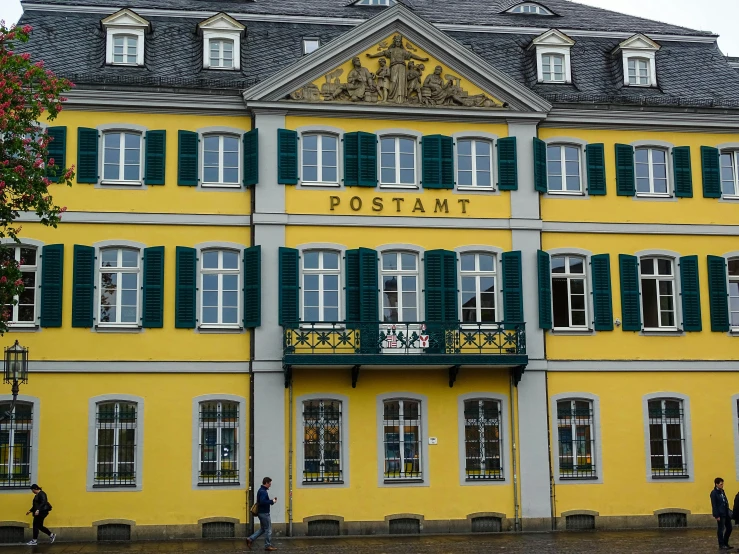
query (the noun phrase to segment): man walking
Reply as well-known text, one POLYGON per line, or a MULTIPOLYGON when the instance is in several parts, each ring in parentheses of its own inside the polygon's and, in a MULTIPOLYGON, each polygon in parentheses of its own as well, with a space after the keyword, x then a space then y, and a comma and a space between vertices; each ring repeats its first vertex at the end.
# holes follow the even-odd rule
POLYGON ((725 550, 729 550, 734 548, 729 546, 729 538, 732 532, 731 515, 727 498, 724 491, 724 480, 718 476, 714 481, 715 486, 710 495, 712 507, 712 516, 716 519, 718 528, 717 532, 719 549, 725 550))
POLYGON ((270 500, 268 491, 271 486, 272 480, 270 477, 263 477, 262 485, 257 493, 256 503, 258 507, 258 517, 260 524, 260 529, 251 536, 247 538, 247 546, 251 549, 252 545, 257 538, 265 533, 265 551, 273 551, 277 550, 271 543, 272 531, 271 526, 270 507, 278 501, 276 497, 270 500))
POLYGON ((50 536, 50 544, 56 540, 56 535, 47 529, 44 525, 44 520, 48 515, 52 508, 47 496, 37 484, 32 484, 31 489, 35 496, 33 500, 32 507, 25 515, 33 514, 33 539, 26 544, 33 546, 38 544, 37 540, 39 535, 39 530, 50 536))

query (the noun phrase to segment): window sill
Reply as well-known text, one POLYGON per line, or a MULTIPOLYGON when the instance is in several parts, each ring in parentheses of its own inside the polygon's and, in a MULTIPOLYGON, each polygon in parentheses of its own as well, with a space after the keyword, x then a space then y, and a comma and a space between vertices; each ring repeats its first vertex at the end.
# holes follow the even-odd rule
POLYGON ((201 183, 201 188, 228 188, 235 189, 242 188, 241 183, 201 183))
POLYGON ((641 334, 645 336, 683 336, 685 332, 680 329, 648 329, 644 328, 646 329, 642 329, 641 334))
POLYGON ((690 479, 690 475, 652 475, 649 477, 653 480, 685 480, 690 479))
POLYGON ((214 70, 221 71, 239 71, 239 68, 235 67, 220 67, 216 66, 204 65, 204 69, 214 70))
POLYGON ((328 187, 337 188, 341 185, 337 182, 320 182, 302 181, 298 181, 300 186, 309 187, 328 187))
POLYGON ((331 323, 316 323, 314 324, 300 323, 299 326, 300 329, 311 330, 342 330, 346 328, 346 323, 329 324, 331 323))
POLYGON ((547 194, 553 196, 585 196, 585 194, 581 191, 555 191, 549 190, 548 189, 547 194))
POLYGON ((94 329, 98 332, 119 333, 138 333, 143 331, 143 327, 136 325, 95 325, 94 329))
POLYGON ((465 480, 466 483, 489 482, 505 482, 505 478, 503 477, 476 478, 472 478, 466 477, 465 480))
POLYGON ((329 487, 335 485, 343 485, 346 483, 342 480, 338 480, 336 481, 324 482, 306 481, 302 481, 302 486, 310 487, 319 486, 317 487, 325 486, 329 487))
POLYGON ((98 489, 132 489, 138 486, 134 483, 130 484, 93 484, 91 488, 98 489))
POLYGON ((41 327, 37 324, 31 323, 15 323, 10 322, 7 325, 9 331, 36 331, 41 327))
POLYGON ((578 329, 580 328, 556 328, 549 331, 551 335, 560 335, 564 336, 571 335, 592 335, 596 332, 592 329, 586 328, 578 329))
POLYGON ((502 324, 492 323, 487 324, 483 323, 460 323, 460 330, 471 331, 477 331, 475 330, 486 331, 499 330, 504 327, 502 324))
POLYGON ((739 337, 739 328, 731 328, 729 332, 730 335, 733 336, 739 337))
POLYGON ((117 67, 143 67, 143 64, 135 63, 114 62, 110 62, 110 63, 106 65, 117 67))
POLYGON ((222 486, 226 487, 239 486, 241 485, 240 481, 232 481, 210 482, 200 482, 196 485, 199 487, 218 487, 222 486))
POLYGON ((129 181, 107 180, 102 180, 100 185, 115 186, 120 186, 135 187, 144 185, 142 181, 129 181))
POLYGON ((671 199, 674 197, 672 194, 652 193, 638 193, 638 191, 635 195, 636 198, 646 198, 667 199, 671 199))
POLYGON ((210 333, 214 334, 219 333, 226 333, 235 334, 243 332, 244 328, 240 326, 227 326, 209 325, 201 325, 197 327, 198 331, 206 333, 210 333))
POLYGON ((384 479, 384 484, 400 485, 409 484, 415 484, 424 483, 424 479, 384 479))
POLYGON ((724 200, 735 201, 739 201, 739 196, 735 195, 722 195, 722 199, 724 200))
POLYGON ((560 481, 596 481, 598 480, 598 476, 584 476, 580 477, 566 476, 562 476, 562 475, 558 477, 560 481))
POLYGON ((549 85, 551 84, 556 85, 562 85, 569 84, 571 83, 565 80, 543 80, 543 79, 538 81, 538 84, 544 84, 549 85))
POLYGON ((496 191, 495 187, 491 186, 456 186, 456 190, 460 191, 471 192, 486 192, 491 193, 496 191))
POLYGON ((402 184, 384 183, 380 183, 380 188, 385 189, 395 189, 414 190, 418 190, 420 186, 413 184, 402 184))

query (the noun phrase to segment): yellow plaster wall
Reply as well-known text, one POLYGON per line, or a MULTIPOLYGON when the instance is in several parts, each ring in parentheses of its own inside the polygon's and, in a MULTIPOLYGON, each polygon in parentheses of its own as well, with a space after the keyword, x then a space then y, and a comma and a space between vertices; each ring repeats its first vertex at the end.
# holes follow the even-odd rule
MULTIPOLYGON (((736 425, 732 413, 732 395, 739 393, 739 374, 726 372, 708 379, 704 373, 645 373, 605 372, 571 373, 549 372, 548 377, 549 396, 572 392, 588 392, 599 396, 603 465, 603 484, 570 483, 557 485, 555 490, 558 515, 567 510, 595 510, 602 516, 617 515, 652 515, 655 510, 667 508, 689 509, 694 515, 711 513, 709 494, 716 476, 725 478, 727 495, 731 500, 739 488, 735 463, 734 439, 731 432, 736 425), (675 483, 647 482, 646 474, 648 459, 645 437, 642 400, 644 395, 657 392, 679 393, 689 397, 693 456, 694 464, 688 469, 694 480, 675 483), (720 379, 720 387, 716 387, 716 379, 720 379)), ((556 421, 552 421, 551 434, 553 455, 557 455, 556 421)))
POLYGON ((175 246, 191 247, 206 241, 224 241, 250 246, 249 228, 195 226, 84 224, 63 223, 56 230, 36 224, 25 224, 20 238, 32 238, 48 244, 64 244, 64 271, 63 328, 44 328, 36 333, 11 333, 8 337, 19 338, 23 345, 30 347, 35 360, 140 360, 173 361, 180 360, 241 361, 250 359, 249 334, 199 334, 191 329, 174 329, 176 267, 175 246), (145 329, 139 333, 91 333, 90 329, 71 328, 74 255, 73 250, 75 244, 89 245, 103 240, 128 240, 142 243, 147 246, 165 246, 164 315, 164 324, 162 329, 145 329))
MULTIPOLYGON (((248 403, 249 375, 163 374, 44 374, 34 373, 29 383, 22 386, 22 394, 40 398, 40 419, 34 418, 34 425, 39 425, 39 444, 33 446, 39 450, 38 484, 47 492, 54 509, 45 523, 52 529, 60 527, 88 527, 95 521, 106 519, 131 519, 138 525, 163 525, 196 524, 199 518, 224 516, 246 521, 246 490, 192 490, 192 399, 201 395, 222 393, 242 396, 248 403), (143 449, 142 491, 86 492, 86 479, 88 444, 88 402, 91 397, 111 394, 127 394, 142 397, 144 401, 143 443, 139 438, 138 447, 143 449)), ((0 503, 0 520, 31 521, 23 516, 31 505, 32 495, 29 490, 18 494, 3 494, 0 503)), ((248 438, 248 420, 241 423, 239 440, 246 442, 248 438)))
POLYGON ((251 129, 251 119, 245 115, 229 116, 100 112, 66 110, 49 125, 67 126, 67 166, 77 165, 78 127, 94 128, 103 124, 120 124, 124 129, 127 124, 141 125, 150 130, 166 130, 166 155, 165 186, 132 187, 128 190, 97 188, 92 184, 79 184, 74 179, 72 188, 55 184, 48 187, 56 203, 73 211, 216 214, 249 214, 251 210, 251 190, 203 190, 196 187, 178 186, 178 130, 196 131, 206 127, 221 126, 247 131, 251 129))
POLYGON ((570 137, 585 140, 591 143, 604 143, 608 195, 589 197, 585 200, 568 197, 543 197, 541 201, 541 212, 543 221, 605 222, 626 223, 735 224, 739 219, 739 202, 720 202, 716 199, 703 199, 700 146, 715 147, 720 144, 739 141, 739 135, 678 132, 561 129, 545 127, 539 129, 539 136, 542 140, 553 137, 570 137), (627 144, 642 140, 655 140, 668 142, 676 146, 690 146, 693 178, 693 198, 682 198, 670 201, 616 196, 615 143, 627 144))
MULTIPOLYGON (((625 332, 618 326, 611 332, 603 332, 585 336, 569 336, 546 334, 546 346, 547 358, 551 360, 577 360, 600 359, 625 360, 739 360, 739 346, 737 339, 726 334, 711 332, 707 266, 706 255, 719 255, 739 249, 737 238, 721 236, 620 235, 608 234, 576 234, 542 233, 542 249, 547 250, 557 248, 578 248, 587 250, 594 254, 610 254, 612 294, 614 318, 622 319, 618 254, 632 255, 641 250, 663 250, 672 251, 682 256, 697 255, 699 259, 699 274, 703 331, 686 333, 682 336, 642 336, 637 332, 625 332)), ((681 308, 681 298, 677 289, 676 301, 681 308)))

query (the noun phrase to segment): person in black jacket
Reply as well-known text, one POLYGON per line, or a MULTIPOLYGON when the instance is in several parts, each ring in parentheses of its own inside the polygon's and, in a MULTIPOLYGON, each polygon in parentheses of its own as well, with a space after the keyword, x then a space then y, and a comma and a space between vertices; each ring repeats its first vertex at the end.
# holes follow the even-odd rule
POLYGON ((33 514, 33 540, 29 541, 27 545, 38 545, 37 541, 40 530, 50 537, 50 543, 54 542, 57 536, 44 526, 44 520, 48 515, 52 508, 47 496, 37 484, 32 484, 31 489, 35 496, 33 500, 32 507, 25 515, 33 514))
POLYGON ((717 532, 719 548, 726 550, 733 549, 729 545, 729 538, 732 532, 731 517, 732 516, 724 490, 724 480, 718 476, 714 481, 715 486, 710 495, 712 507, 712 514, 717 522, 717 532))
POLYGON ((265 551, 273 551, 277 550, 271 543, 272 532, 271 528, 270 507, 277 502, 277 498, 270 499, 268 491, 271 486, 272 480, 270 477, 265 477, 260 488, 257 493, 256 503, 257 505, 258 517, 260 524, 260 529, 249 537, 247 539, 247 545, 250 550, 253 543, 260 535, 265 534, 265 551))

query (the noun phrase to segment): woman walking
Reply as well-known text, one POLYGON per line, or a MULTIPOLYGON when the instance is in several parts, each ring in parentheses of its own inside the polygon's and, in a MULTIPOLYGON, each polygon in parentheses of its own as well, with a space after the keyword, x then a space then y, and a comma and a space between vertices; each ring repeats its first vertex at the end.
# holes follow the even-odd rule
POLYGON ((44 520, 48 515, 52 508, 47 496, 37 484, 32 484, 31 489, 35 496, 34 497, 32 507, 25 515, 33 514, 33 539, 26 544, 33 546, 38 544, 37 540, 39 535, 39 530, 48 535, 50 539, 50 543, 54 542, 56 538, 56 534, 47 529, 44 525, 44 520))

